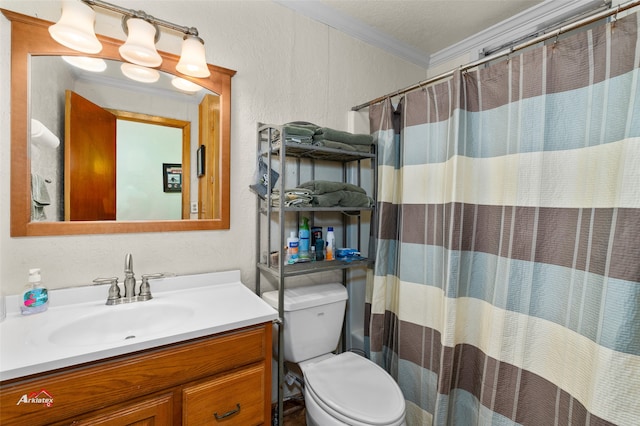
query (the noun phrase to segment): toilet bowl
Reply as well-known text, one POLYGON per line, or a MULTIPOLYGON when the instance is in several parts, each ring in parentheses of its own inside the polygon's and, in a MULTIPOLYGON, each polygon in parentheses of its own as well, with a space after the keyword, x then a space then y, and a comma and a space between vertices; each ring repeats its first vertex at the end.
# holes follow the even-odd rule
POLYGON ((311 420, 307 425, 349 425, 360 426, 371 425, 400 426, 405 424, 405 400, 397 384, 389 374, 376 364, 361 356, 351 352, 345 352, 316 362, 312 360, 300 363, 305 381, 304 395, 306 408, 311 420))
MULTIPOLYGON (((334 355, 341 333, 347 296, 346 290, 342 284, 333 283, 286 289, 284 296, 284 357, 287 361, 297 363, 303 373, 307 426, 330 426, 346 425, 361 426, 405 426, 405 401, 401 391, 394 379, 383 369, 368 359, 352 352, 346 352, 334 355)), ((264 293, 262 297, 274 308, 278 308, 278 291, 264 293)))

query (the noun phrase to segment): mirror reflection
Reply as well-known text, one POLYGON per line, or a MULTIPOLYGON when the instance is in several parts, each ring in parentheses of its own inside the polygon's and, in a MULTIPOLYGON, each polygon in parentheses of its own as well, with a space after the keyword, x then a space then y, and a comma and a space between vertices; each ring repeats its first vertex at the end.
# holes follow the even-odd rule
POLYGON ((31 221, 176 220, 192 218, 191 204, 198 204, 196 153, 199 146, 199 108, 205 98, 218 95, 184 80, 174 81, 176 76, 144 68, 136 74, 122 68, 122 63, 114 60, 99 60, 96 71, 86 71, 68 62, 79 62, 80 56, 65 60, 61 56, 31 56, 30 88, 32 204, 31 221), (132 81, 147 77, 147 71, 154 73, 155 83, 132 81))
MULTIPOLYGON (((87 82, 74 82, 61 98, 61 90, 45 91, 42 87, 61 87, 61 81, 71 77, 62 77, 49 70, 35 82, 31 81, 33 63, 41 56, 79 56, 78 52, 61 45, 52 38, 48 30, 52 22, 1 9, 1 13, 10 21, 11 65, 11 102, 10 237, 156 232, 218 230, 230 228, 230 171, 231 79, 237 71, 207 63, 211 75, 206 78, 188 77, 176 71, 179 57, 174 54, 158 51, 162 58, 162 64, 150 72, 133 71, 139 80, 160 71, 180 76, 213 92, 203 97, 199 105, 198 126, 193 125, 196 116, 194 112, 186 113, 171 103, 175 93, 149 98, 144 102, 145 110, 130 105, 102 104, 103 98, 94 96, 91 88, 88 93, 78 88, 87 82), (30 136, 35 127, 31 119, 41 114, 44 127, 60 141, 53 155, 55 164, 64 164, 68 151, 63 148, 69 134, 65 130, 64 115, 52 115, 53 111, 62 112, 68 90, 75 92, 102 108, 120 113, 133 121, 140 121, 138 117, 159 117, 188 122, 190 128, 189 149, 185 151, 183 143, 182 173, 189 172, 189 178, 182 181, 182 216, 190 219, 134 220, 58 220, 57 215, 64 216, 67 209, 58 207, 60 203, 66 203, 64 188, 69 170, 51 172, 44 170, 37 170, 44 182, 32 182, 32 157, 50 155, 38 151, 30 136), (34 207, 53 206, 55 220, 32 221, 34 207), (204 153, 201 168, 205 173, 200 177, 192 169, 195 164, 194 151, 204 153), (47 192, 32 191, 32 187, 47 188, 47 192), (34 192, 40 205, 34 205, 34 192), (192 207, 185 200, 196 201, 192 207), (59 188, 51 189, 54 182, 59 188), (197 187, 191 184, 197 181, 197 187)), ((89 55, 93 58, 120 61, 119 48, 123 41, 100 35, 96 35, 103 48, 99 54, 89 55)), ((141 87, 150 87, 147 83, 134 82, 135 86, 123 88, 114 84, 109 86, 114 98, 129 103, 142 96, 137 90, 141 87)), ((89 126, 78 126, 82 131, 89 126)))

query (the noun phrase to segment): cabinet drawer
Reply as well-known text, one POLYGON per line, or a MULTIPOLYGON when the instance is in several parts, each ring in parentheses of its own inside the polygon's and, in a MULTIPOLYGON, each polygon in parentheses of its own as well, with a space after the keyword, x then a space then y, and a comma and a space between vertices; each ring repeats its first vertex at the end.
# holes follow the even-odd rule
POLYGON ((183 389, 183 425, 188 426, 223 425, 240 425, 244 426, 266 424, 265 413, 265 370, 264 363, 218 377, 183 389))
POLYGON ((89 415, 59 423, 59 425, 86 426, 127 426, 131 425, 140 426, 150 425, 157 426, 173 426, 173 394, 165 394, 157 397, 145 399, 141 401, 109 408, 95 412, 89 415))

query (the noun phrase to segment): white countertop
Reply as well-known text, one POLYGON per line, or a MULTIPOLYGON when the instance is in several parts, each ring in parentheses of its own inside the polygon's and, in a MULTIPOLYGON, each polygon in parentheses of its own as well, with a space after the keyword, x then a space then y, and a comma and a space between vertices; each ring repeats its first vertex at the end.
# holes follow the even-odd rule
POLYGON ((163 278, 150 281, 153 300, 114 306, 105 306, 109 285, 81 287, 49 291, 50 306, 46 312, 25 316, 20 314, 18 308, 18 296, 7 296, 7 317, 0 325, 0 380, 7 380, 169 344, 272 321, 277 318, 277 312, 242 283, 239 270, 163 278), (174 321, 167 327, 151 327, 133 338, 108 342, 101 341, 100 336, 82 343, 65 344, 50 337, 59 329, 83 319, 109 312, 129 314, 144 304, 150 308, 163 310, 163 306, 179 306, 189 310, 189 314, 180 321, 174 321))

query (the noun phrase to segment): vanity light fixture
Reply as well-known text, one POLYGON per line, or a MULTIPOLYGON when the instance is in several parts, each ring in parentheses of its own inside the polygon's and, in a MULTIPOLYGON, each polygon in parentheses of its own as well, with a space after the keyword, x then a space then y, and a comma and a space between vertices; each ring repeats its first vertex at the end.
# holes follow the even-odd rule
POLYGON ((156 26, 140 18, 131 18, 126 21, 128 32, 126 43, 119 47, 120 55, 126 60, 134 64, 149 67, 157 67, 163 62, 155 47, 156 26))
POLYGON ((102 50, 102 46, 95 34, 94 28, 95 20, 95 11, 86 4, 76 0, 64 0, 61 18, 57 23, 49 27, 49 32, 53 39, 65 46, 74 50, 86 53, 97 53, 102 50))
POLYGON ((146 83, 155 83, 161 77, 158 71, 154 69, 141 66, 130 63, 122 63, 121 68, 122 73, 129 78, 136 81, 146 83))
POLYGON ((209 76, 210 72, 207 65, 205 57, 204 41, 196 35, 188 35, 190 34, 184 36, 181 56, 176 68, 180 73, 191 76, 203 78, 209 76))
POLYGON ((172 85, 182 91, 189 93, 195 93, 203 89, 202 87, 192 82, 187 80, 180 77, 176 77, 171 80, 172 85))
POLYGON ((87 71, 94 72, 103 72, 107 67, 106 63, 103 59, 99 58, 90 57, 82 56, 62 56, 62 59, 66 62, 76 67, 87 71))
POLYGON ((175 69, 179 72, 192 77, 203 78, 211 75, 207 65, 203 40, 199 37, 197 28, 180 26, 164 20, 158 19, 142 11, 131 10, 100 0, 63 0, 62 16, 58 22, 49 28, 50 33, 55 40, 69 48, 87 53, 97 53, 103 48, 95 35, 94 27, 95 23, 95 12, 91 6, 99 7, 122 14, 122 26, 124 31, 128 36, 126 41, 119 49, 120 54, 127 62, 151 68, 160 66, 162 60, 155 47, 160 35, 159 26, 164 27, 184 34, 181 57, 175 69))

